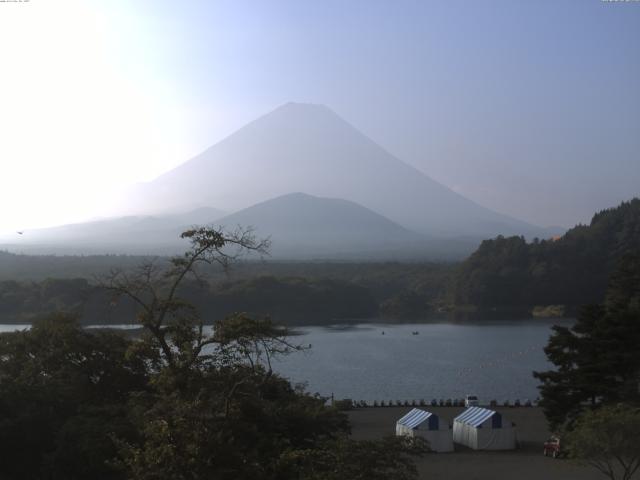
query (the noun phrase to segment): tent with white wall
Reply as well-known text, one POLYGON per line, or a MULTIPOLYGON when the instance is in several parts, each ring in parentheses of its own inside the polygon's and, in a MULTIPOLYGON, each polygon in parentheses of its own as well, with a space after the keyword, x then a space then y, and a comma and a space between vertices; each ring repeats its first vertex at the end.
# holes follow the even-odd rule
POLYGON ((442 421, 436 414, 415 408, 398 420, 396 424, 396 435, 413 437, 420 436, 429 442, 430 449, 435 452, 449 452, 453 451, 453 439, 451 429, 447 421, 442 421))
POLYGON ((495 411, 479 407, 470 407, 454 419, 453 430, 453 442, 464 445, 476 450, 510 450, 516 448, 516 430, 512 423, 503 418, 502 414, 495 411))

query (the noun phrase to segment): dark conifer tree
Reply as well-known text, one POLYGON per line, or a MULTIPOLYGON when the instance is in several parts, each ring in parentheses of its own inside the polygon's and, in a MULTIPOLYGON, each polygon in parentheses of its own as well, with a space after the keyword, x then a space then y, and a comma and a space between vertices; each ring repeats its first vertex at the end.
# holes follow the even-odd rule
POLYGON ((555 370, 533 373, 542 383, 540 389, 542 396, 541 404, 552 427, 557 427, 566 424, 570 425, 588 405, 611 404, 619 402, 638 403, 640 399, 640 311, 638 304, 640 285, 640 257, 636 255, 626 255, 621 262, 620 266, 612 276, 604 305, 587 306, 582 309, 574 326, 570 328, 556 326, 545 351, 550 361, 556 366, 555 370))

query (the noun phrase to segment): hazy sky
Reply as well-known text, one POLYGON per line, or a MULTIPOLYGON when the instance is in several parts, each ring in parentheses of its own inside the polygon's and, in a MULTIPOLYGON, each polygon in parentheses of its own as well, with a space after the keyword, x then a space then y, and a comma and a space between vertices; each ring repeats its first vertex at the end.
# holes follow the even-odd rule
POLYGON ((0 151, 2 212, 0 231, 72 221, 95 215, 113 194, 112 190, 132 182, 148 180, 181 163, 259 115, 289 101, 324 103, 394 154, 447 186, 488 207, 542 225, 586 222, 594 211, 640 194, 640 2, 604 2, 600 0, 470 1, 271 1, 116 1, 32 0, 26 3, 0 3, 0 151))

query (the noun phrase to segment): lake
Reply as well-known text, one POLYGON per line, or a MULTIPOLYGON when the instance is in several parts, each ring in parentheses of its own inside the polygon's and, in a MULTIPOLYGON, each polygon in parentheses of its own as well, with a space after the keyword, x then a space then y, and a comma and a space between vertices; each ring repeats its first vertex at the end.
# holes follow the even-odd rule
MULTIPOLYGON (((273 364, 275 370, 295 383, 306 382, 308 391, 328 396, 333 393, 336 398, 351 398, 355 400, 380 401, 461 398, 470 393, 477 394, 482 402, 527 399, 533 400, 538 397, 537 382, 530 373, 534 370, 545 370, 551 367, 543 351, 554 324, 571 325, 571 320, 528 320, 514 322, 442 323, 381 324, 377 323, 326 327, 301 327, 299 335, 292 337, 294 343, 313 346, 308 350, 277 359, 273 364)), ((0 332, 26 328, 26 325, 0 325, 0 332)))
POLYGON ((535 370, 545 370, 551 367, 543 351, 554 323, 570 325, 573 321, 561 320, 524 320, 520 322, 501 322, 477 324, 460 324, 444 323, 384 325, 378 324, 364 324, 346 327, 305 327, 302 335, 294 338, 297 343, 313 345, 309 351, 293 354, 274 363, 274 369, 294 382, 307 382, 309 391, 342 398, 372 401, 407 400, 461 398, 470 393, 477 394, 483 402, 494 399, 499 401, 521 399, 535 400, 539 395, 537 388, 538 383, 531 372, 535 370))

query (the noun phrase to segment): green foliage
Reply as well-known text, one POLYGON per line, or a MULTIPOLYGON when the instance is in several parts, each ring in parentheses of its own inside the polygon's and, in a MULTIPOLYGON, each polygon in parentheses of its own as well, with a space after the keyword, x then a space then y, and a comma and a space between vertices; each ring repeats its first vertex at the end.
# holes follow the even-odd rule
POLYGON ((299 478, 303 480, 387 480, 391 478, 399 480, 410 480, 417 477, 417 471, 411 457, 423 455, 428 451, 428 445, 420 436, 413 439, 405 437, 387 437, 381 441, 355 441, 342 437, 334 441, 325 443, 319 448, 311 450, 295 450, 288 452, 283 461, 291 465, 290 469, 299 472, 299 478))
POLYGON ((100 285, 117 302, 124 298, 136 306, 134 313, 145 334, 133 340, 116 334, 83 330, 74 319, 60 314, 36 323, 31 330, 0 335, 0 450, 3 454, 0 477, 11 479, 69 479, 142 480, 218 478, 235 479, 365 478, 354 473, 365 472, 369 478, 415 478, 415 469, 408 455, 422 451, 415 445, 392 440, 381 442, 357 442, 347 439, 349 428, 345 414, 325 405, 325 399, 305 393, 271 371, 271 358, 300 349, 288 341, 285 330, 275 326, 268 318, 256 319, 240 313, 215 322, 213 332, 205 330, 203 315, 183 296, 185 281, 199 282, 198 266, 216 263, 224 267, 245 250, 262 250, 264 243, 256 241, 247 230, 228 233, 195 228, 182 235, 191 240, 191 250, 167 263, 146 262, 133 271, 115 271, 100 285))
POLYGON ((148 378, 144 359, 128 355, 129 342, 118 334, 102 332, 90 333, 79 328, 75 318, 63 315, 53 315, 35 323, 32 330, 0 334, 0 451, 4 452, 0 470, 4 478, 39 478, 47 472, 47 478, 57 479, 90 478, 120 478, 117 472, 104 462, 117 454, 114 446, 108 439, 108 434, 116 432, 125 438, 133 436, 133 430, 124 413, 129 392, 145 390, 148 378))
POLYGON ((83 279, 70 279, 66 280, 54 279, 47 279, 39 283, 21 283, 14 281, 8 281, 0 282, 0 320, 18 323, 32 321, 39 316, 55 311, 65 311, 71 313, 79 313, 85 301, 91 293, 92 289, 87 280, 83 279))
POLYGON ((591 411, 585 412, 579 419, 574 428, 565 439, 572 457, 576 458, 592 466, 612 480, 630 480, 640 467, 640 409, 619 405, 617 406, 607 406, 591 411))
POLYGON ((85 278, 93 278, 97 276, 107 274, 114 268, 125 269, 133 268, 149 258, 141 256, 117 255, 94 255, 84 256, 62 255, 37 255, 15 254, 0 250, 0 281, 12 280, 17 281, 40 281, 50 278, 66 279, 85 278))
MULTIPOLYGON (((253 262, 236 263, 231 274, 225 274, 206 263, 198 265, 202 276, 206 276, 207 282, 187 279, 181 283, 181 297, 196 306, 205 317, 220 318, 239 311, 246 311, 258 316, 269 315, 280 323, 296 324, 332 322, 375 317, 382 304, 386 318, 424 317, 432 313, 433 307, 444 305, 446 288, 453 266, 446 264, 420 263, 309 263, 253 262)), ((124 256, 27 256, 0 252, 0 321, 7 323, 30 323, 35 316, 55 310, 77 313, 85 324, 111 324, 124 323, 135 315, 135 303, 123 299, 115 303, 87 278, 103 277, 113 270, 132 271, 140 265, 152 262, 160 268, 170 267, 170 259, 124 256), (53 281, 60 287, 54 289, 44 286, 53 281)))
POLYGON ((418 293, 414 291, 404 291, 383 302, 380 307, 381 312, 384 316, 400 319, 414 319, 425 318, 428 314, 432 312, 432 307, 430 304, 430 298, 426 295, 418 293))
POLYGON ((609 311, 615 312, 628 311, 640 311, 640 253, 636 250, 636 254, 630 254, 624 255, 619 263, 618 268, 612 275, 610 281, 610 286, 607 292, 605 303, 609 311))
POLYGON ((452 283, 451 300, 457 305, 473 305, 486 309, 498 307, 533 307, 537 305, 566 305, 573 307, 603 300, 609 276, 621 258, 626 254, 637 252, 640 244, 640 199, 634 199, 613 209, 602 211, 594 216, 589 226, 577 226, 558 239, 527 242, 521 237, 498 237, 492 240, 485 240, 480 246, 459 268, 452 283))
POLYGON ((286 451, 292 448, 314 448, 318 442, 333 438, 347 429, 345 417, 324 406, 324 401, 293 390, 286 381, 275 376, 245 368, 236 367, 229 370, 211 370, 200 374, 197 379, 192 379, 187 389, 158 391, 144 399, 137 399, 142 404, 135 410, 142 439, 136 443, 120 442, 121 464, 131 479, 198 478, 234 479, 239 478, 286 478, 278 459, 286 451))
POLYGON ((365 288, 341 281, 325 279, 312 280, 296 277, 277 278, 270 276, 263 276, 242 281, 227 282, 217 285, 207 303, 207 308, 220 314, 227 315, 236 311, 246 311, 256 315, 268 314, 280 320, 287 320, 295 324, 302 324, 337 319, 371 318, 377 315, 377 305, 375 299, 365 288))
MULTIPOLYGON (((276 278, 269 275, 245 280, 227 281, 211 285, 205 281, 186 280, 181 283, 179 293, 186 303, 193 305, 207 318, 221 318, 239 311, 246 311, 258 316, 271 315, 280 321, 298 324, 331 321, 335 319, 351 319, 376 317, 378 310, 377 302, 366 288, 342 281, 325 279, 312 280, 296 277, 276 278)), ((131 320, 139 306, 131 298, 123 298, 116 301, 101 287, 89 284, 85 279, 60 280, 48 279, 39 283, 21 283, 10 281, 0 282, 0 320, 9 323, 28 323, 38 316, 51 311, 64 311, 78 314, 84 324, 106 324, 123 323, 131 320)))
POLYGON ((337 409, 341 411, 345 411, 352 410, 354 405, 354 403, 352 399, 340 399, 334 401, 334 407, 337 409))
POLYGON ((607 301, 603 306, 595 305, 583 307, 575 324, 570 328, 556 326, 545 351, 550 361, 556 366, 555 370, 534 373, 542 382, 540 389, 542 396, 541 404, 552 426, 557 427, 566 423, 570 426, 578 415, 589 405, 594 406, 601 403, 608 404, 619 402, 640 403, 640 309, 637 302, 638 284, 634 283, 640 271, 639 256, 626 256, 622 259, 620 268, 612 275, 611 285, 607 294, 607 301))

